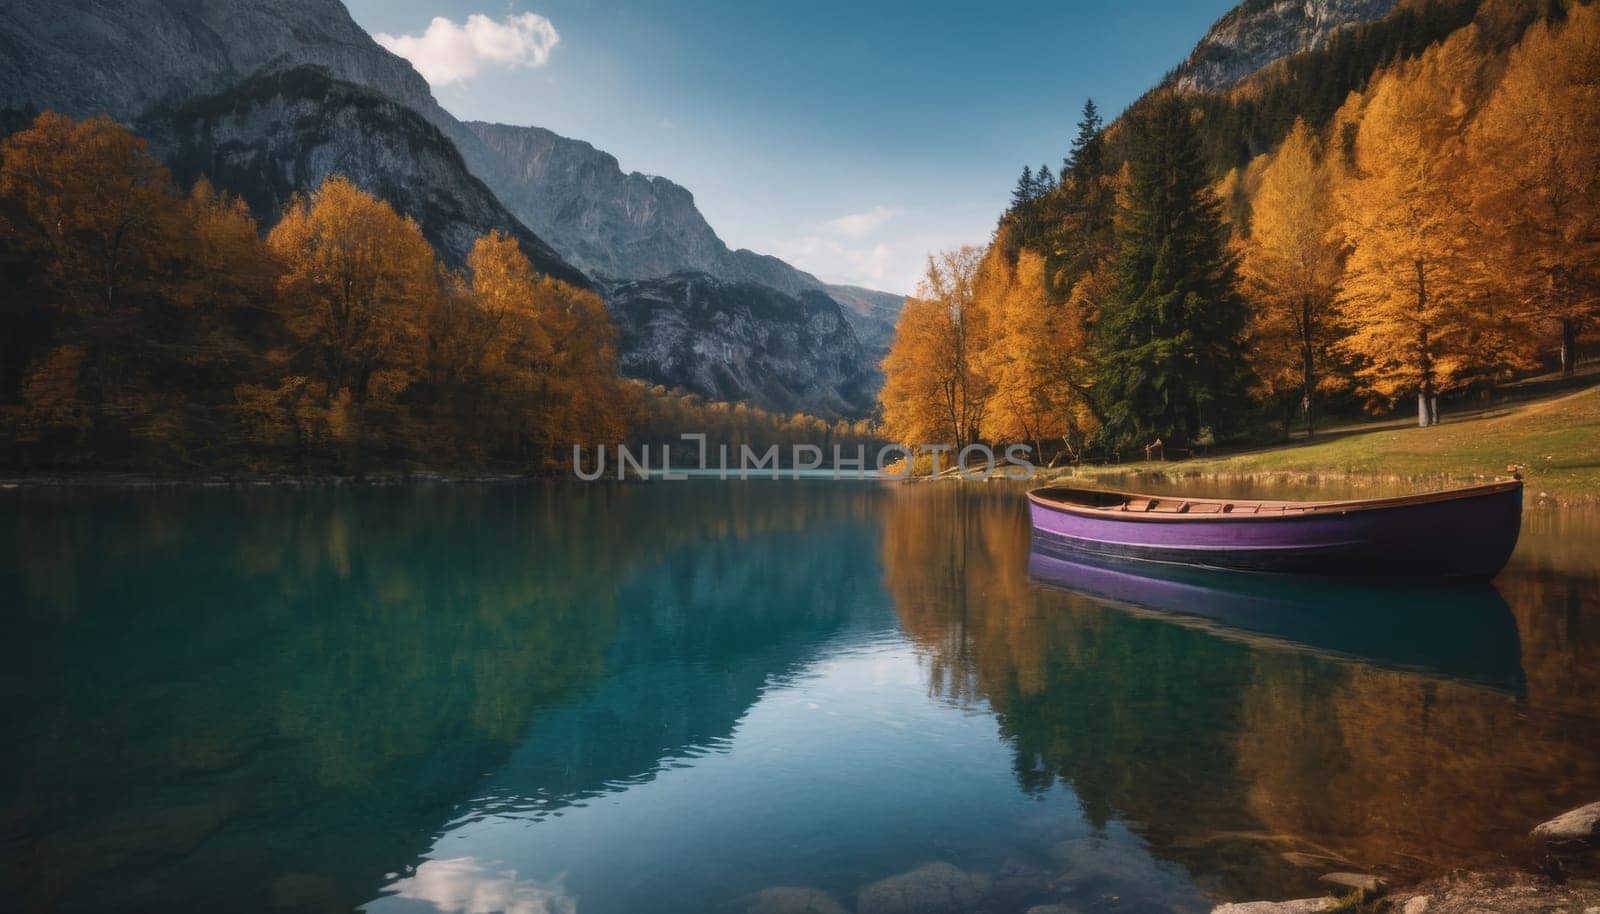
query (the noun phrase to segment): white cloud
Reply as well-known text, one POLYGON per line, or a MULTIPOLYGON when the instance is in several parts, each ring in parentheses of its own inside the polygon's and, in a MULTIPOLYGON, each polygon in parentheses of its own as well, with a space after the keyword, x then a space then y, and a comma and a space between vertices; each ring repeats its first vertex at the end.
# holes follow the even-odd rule
POLYGON ((884 237, 883 229, 903 211, 883 204, 865 210, 807 226, 801 236, 774 241, 770 246, 775 254, 826 280, 902 292, 911 289, 926 253, 915 240, 894 236, 884 237))
POLYGON ((377 32, 373 37, 380 45, 409 61, 429 83, 436 86, 466 81, 476 77, 486 65, 508 68, 530 68, 544 66, 561 38, 549 19, 534 13, 510 14, 499 22, 483 14, 470 14, 463 25, 444 17, 435 17, 420 35, 392 35, 377 32))
POLYGON ((834 234, 853 239, 863 239, 873 234, 892 218, 899 214, 899 209, 880 205, 863 212, 850 214, 829 221, 825 224, 834 234))
POLYGON ((836 238, 808 235, 799 238, 781 241, 774 245, 776 254, 801 268, 819 275, 828 280, 871 286, 880 285, 894 277, 895 251, 889 244, 882 242, 861 246, 847 245, 836 238))
POLYGON ((496 864, 486 866, 471 857, 423 861, 412 876, 401 879, 389 887, 401 897, 429 902, 438 910, 447 914, 576 914, 577 902, 557 882, 552 884, 518 879, 515 871, 503 868, 496 864))

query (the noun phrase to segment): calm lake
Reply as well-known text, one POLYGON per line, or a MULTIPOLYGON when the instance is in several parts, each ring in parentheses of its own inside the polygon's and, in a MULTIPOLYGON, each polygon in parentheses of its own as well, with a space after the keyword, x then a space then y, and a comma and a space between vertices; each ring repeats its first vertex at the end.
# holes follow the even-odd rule
POLYGON ((1059 903, 1080 911, 1206 911, 1213 902, 1315 893, 1319 874, 1353 868, 1406 879, 1464 866, 1537 865, 1530 826, 1600 795, 1600 513, 1530 510, 1515 559, 1492 588, 1401 591, 1182 575, 1156 581, 1033 555, 1020 489, 995 485, 693 481, 624 484, 21 491, 0 492, 0 807, 0 910, 78 911, 661 912, 1010 912, 1059 903))

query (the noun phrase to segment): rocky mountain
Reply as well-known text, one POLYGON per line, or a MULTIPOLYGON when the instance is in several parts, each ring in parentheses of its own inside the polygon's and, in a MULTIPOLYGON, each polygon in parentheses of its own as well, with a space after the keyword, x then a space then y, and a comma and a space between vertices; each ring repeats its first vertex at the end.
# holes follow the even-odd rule
MULTIPOLYGON (((899 297, 858 290, 874 298, 873 306, 825 307, 823 283, 777 258, 727 247, 700 214, 689 191, 666 179, 622 172, 614 156, 539 128, 461 123, 436 103, 425 80, 403 59, 378 46, 336 0, 6 0, 0 11, 0 114, 51 108, 79 117, 104 112, 144 134, 182 181, 203 175, 245 199, 261 220, 271 220, 291 193, 316 187, 328 174, 341 173, 413 217, 446 259, 459 264, 475 238, 493 228, 515 236, 538 269, 576 284, 590 285, 587 270, 604 290, 687 271, 702 275, 697 284, 663 279, 649 295, 688 302, 688 288, 707 289, 732 324, 712 326, 687 316, 677 324, 710 334, 703 340, 677 340, 707 363, 688 372, 652 352, 629 353, 630 340, 655 347, 657 335, 623 332, 624 365, 662 366, 663 374, 635 371, 662 384, 693 376, 692 389, 780 408, 855 415, 868 403, 885 334, 884 313, 899 297), (720 345, 733 323, 748 346, 720 345), (820 327, 838 315, 849 334, 820 327), (820 378, 850 387, 822 390, 820 378), (801 355, 821 360, 816 367, 800 365, 801 355), (758 333, 753 319, 771 324, 758 333)), ((628 322, 649 283, 610 302, 620 322, 628 322)), ((650 326, 665 333, 672 322, 658 316, 650 326)))
POLYGON ((407 106, 361 87, 335 80, 321 67, 304 66, 252 77, 217 94, 194 97, 175 107, 157 107, 134 122, 183 184, 203 176, 241 196, 263 223, 272 220, 293 193, 318 186, 332 173, 342 174, 416 219, 427 239, 449 262, 460 263, 477 238, 493 228, 516 238, 538 270, 582 287, 590 281, 513 215, 467 169, 456 147, 435 127, 407 106))
POLYGON ((841 305, 819 290, 806 290, 795 297, 763 285, 728 281, 703 273, 679 273, 668 277, 625 282, 608 289, 607 296, 618 331, 623 373, 696 393, 712 400, 743 400, 773 412, 805 411, 829 418, 863 416, 871 410, 877 390, 871 365, 841 305))
MULTIPOLYGON (((561 255, 593 276, 623 281, 612 288, 633 291, 648 287, 654 296, 677 283, 629 284, 631 280, 653 279, 674 274, 700 274, 702 283, 714 279, 723 296, 754 287, 764 287, 798 300, 821 293, 837 302, 860 344, 866 388, 874 395, 883 381, 878 366, 888 349, 904 296, 851 286, 829 285, 775 257, 727 247, 696 208, 691 191, 665 178, 623 171, 615 157, 583 141, 566 138, 542 128, 468 122, 467 126, 492 156, 479 172, 513 212, 554 244, 561 255)), ((683 385, 709 397, 713 385, 700 383, 683 385)), ((763 296, 749 304, 759 312, 772 300, 763 296)), ((626 304, 611 294, 613 311, 621 314, 626 304)), ((640 358, 637 366, 666 364, 653 358, 640 358)), ((787 402, 783 410, 794 409, 793 401, 781 397, 766 402, 787 402)))
POLYGON ((677 272, 703 272, 728 281, 760 284, 792 295, 824 287, 817 278, 777 258, 726 246, 698 210, 691 192, 666 178, 622 171, 616 158, 588 143, 561 136, 543 128, 467 122, 468 127, 494 157, 481 173, 508 206, 537 232, 552 240, 567 258, 594 276, 622 280, 658 277, 677 272))
POLYGON ((905 296, 848 285, 829 284, 823 287, 825 292, 844 307, 844 312, 864 346, 872 353, 878 353, 879 360, 886 353, 894 335, 895 325, 905 301, 905 296))
POLYGON ((406 62, 378 46, 335 0, 118 0, 9 0, 0 16, 0 109, 49 108, 77 116, 104 113, 135 126, 184 180, 205 172, 216 184, 244 196, 261 218, 272 218, 289 193, 316 187, 329 173, 340 172, 415 218, 445 258, 459 263, 474 238, 493 228, 515 235, 537 269, 585 286, 588 280, 511 214, 469 168, 452 134, 470 135, 435 103, 424 80, 406 62))
POLYGON ((1384 18, 1397 6, 1397 0, 1246 0, 1217 20, 1188 57, 1167 79, 1182 90, 1211 91, 1224 88, 1279 59, 1323 45, 1336 31, 1384 18))

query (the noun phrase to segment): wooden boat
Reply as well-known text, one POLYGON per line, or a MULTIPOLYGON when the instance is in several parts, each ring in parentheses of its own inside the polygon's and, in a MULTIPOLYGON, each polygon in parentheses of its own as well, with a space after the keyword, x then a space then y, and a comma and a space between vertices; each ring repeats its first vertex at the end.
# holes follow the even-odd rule
POLYGON ((1045 487, 1028 492, 1034 536, 1044 543, 1092 556, 1238 570, 1347 576, 1493 578, 1510 558, 1519 534, 1523 488, 1520 478, 1463 488, 1399 497, 1356 500, 1308 502, 1156 496, 1061 486, 1045 487))

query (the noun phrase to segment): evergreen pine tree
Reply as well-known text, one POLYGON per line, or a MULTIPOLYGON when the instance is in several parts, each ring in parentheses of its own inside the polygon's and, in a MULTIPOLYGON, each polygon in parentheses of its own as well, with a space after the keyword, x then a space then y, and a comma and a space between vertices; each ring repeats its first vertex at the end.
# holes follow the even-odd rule
POLYGON ((1103 123, 1093 100, 1087 100, 1074 139, 1061 171, 1061 194, 1045 244, 1050 255, 1049 274, 1056 279, 1061 290, 1067 289, 1100 261, 1109 249, 1113 195, 1106 181, 1106 160, 1103 136, 1103 123))
POLYGON ((1054 174, 1047 164, 1042 164, 1037 171, 1034 186, 1036 198, 1045 196, 1053 192, 1056 188, 1056 182, 1054 174))
POLYGON ((1072 177, 1103 174, 1104 165, 1104 152, 1102 136, 1103 121, 1093 100, 1087 99, 1077 126, 1078 130, 1062 167, 1062 182, 1066 182, 1072 177))
POLYGON ((1117 248, 1110 293, 1101 306, 1094 331, 1102 371, 1095 390, 1113 442, 1140 446, 1160 437, 1169 450, 1190 448, 1207 427, 1220 437, 1235 429, 1246 402, 1249 375, 1243 343, 1248 308, 1240 295, 1220 208, 1208 186, 1200 138, 1186 105, 1175 95, 1157 99, 1135 118, 1129 167, 1131 181, 1117 221, 1117 248))
POLYGON ((1013 210, 1021 212, 1035 197, 1035 183, 1031 166, 1025 165, 1013 192, 1011 204, 1013 210))

